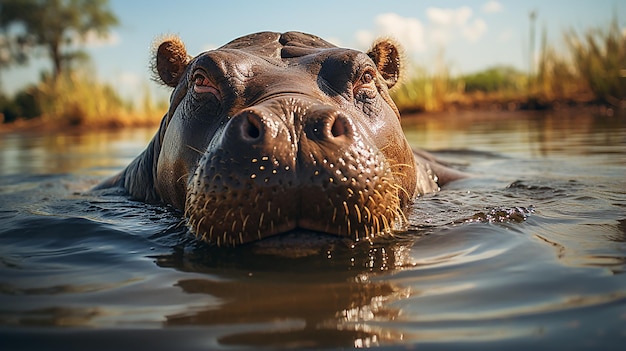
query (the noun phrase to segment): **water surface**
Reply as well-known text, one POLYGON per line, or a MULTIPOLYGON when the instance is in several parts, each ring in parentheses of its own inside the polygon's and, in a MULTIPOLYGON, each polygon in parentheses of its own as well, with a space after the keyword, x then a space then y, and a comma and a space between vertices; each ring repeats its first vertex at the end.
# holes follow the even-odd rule
POLYGON ((136 348, 192 350, 217 349, 381 347, 387 349, 511 348, 620 349, 626 342, 626 123, 625 117, 598 117, 589 112, 570 111, 559 113, 505 113, 487 112, 405 118, 404 127, 412 146, 435 150, 438 156, 473 176, 418 199, 408 215, 411 228, 392 239, 371 243, 325 242, 285 254, 283 247, 257 246, 218 250, 195 242, 182 225, 180 214, 168 207, 135 202, 120 194, 91 194, 87 190, 103 178, 118 171, 143 150, 155 129, 90 132, 0 134, 0 341, 3 349, 123 349, 136 348))

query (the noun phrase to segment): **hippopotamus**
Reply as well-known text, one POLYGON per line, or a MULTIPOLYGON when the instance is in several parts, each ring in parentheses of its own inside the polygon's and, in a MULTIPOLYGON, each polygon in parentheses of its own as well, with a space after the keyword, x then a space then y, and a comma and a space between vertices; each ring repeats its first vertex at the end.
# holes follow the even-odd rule
POLYGON ((425 153, 412 150, 403 133, 400 122, 400 114, 388 91, 398 83, 401 70, 401 49, 391 40, 377 40, 367 52, 338 47, 316 36, 298 32, 277 33, 261 32, 238 38, 216 49, 190 57, 179 37, 164 38, 154 49, 153 69, 157 80, 172 88, 170 104, 157 132, 145 150, 121 172, 100 184, 98 188, 123 187, 133 199, 169 204, 180 210, 190 231, 202 240, 215 245, 230 246, 248 243, 298 229, 343 237, 358 241, 392 233, 406 226, 405 210, 419 195, 439 191, 441 185, 458 178, 458 174, 425 153))

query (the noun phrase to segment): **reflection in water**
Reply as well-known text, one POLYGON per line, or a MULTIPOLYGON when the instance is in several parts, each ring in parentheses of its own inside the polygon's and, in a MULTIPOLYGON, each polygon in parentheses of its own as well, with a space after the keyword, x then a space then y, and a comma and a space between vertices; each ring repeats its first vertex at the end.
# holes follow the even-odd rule
MULTIPOLYGON (((449 115, 444 115, 439 118, 412 118, 406 115, 403 120, 406 135, 413 146, 434 150, 467 149, 475 151, 481 150, 496 152, 506 155, 529 157, 547 157, 579 155, 586 155, 593 151, 615 153, 615 148, 625 143, 623 131, 626 126, 626 117, 608 118, 596 117, 586 112, 532 112, 504 114, 500 112, 471 111, 458 113, 451 119, 449 115), (590 143, 595 147, 589 149, 590 143)), ((621 152, 621 161, 625 161, 624 156, 621 152)))
POLYGON ((399 309, 391 308, 387 304, 409 294, 408 290, 377 279, 369 273, 391 270, 408 264, 407 246, 396 243, 361 243, 355 246, 330 238, 327 245, 322 239, 318 247, 306 249, 306 255, 293 255, 293 251, 300 251, 300 247, 280 248, 292 251, 290 255, 282 255, 265 244, 260 248, 254 245, 236 249, 218 249, 199 244, 191 251, 158 257, 157 264, 162 267, 171 267, 181 271, 195 272, 202 271, 211 278, 181 279, 175 284, 186 293, 206 295, 207 304, 195 306, 186 311, 166 316, 165 326, 216 326, 233 325, 232 331, 220 337, 219 342, 224 345, 247 345, 259 347, 309 347, 372 346, 400 338, 396 333, 368 324, 373 322, 395 320, 400 314, 399 309))
POLYGON ((459 347, 510 349, 620 349, 625 342, 626 290, 626 180, 626 119, 584 115, 465 113, 437 118, 404 118, 406 130, 411 145, 437 150, 437 155, 474 176, 418 199, 407 214, 410 230, 374 243, 362 242, 354 246, 341 239, 288 237, 235 249, 217 249, 196 242, 181 224, 180 214, 169 207, 136 202, 117 192, 91 194, 85 191, 95 182, 119 170, 142 151, 154 130, 44 134, 5 134, 0 139, 0 338, 3 347, 33 349, 120 349, 139 343, 152 350, 164 349, 337 348, 381 346, 421 349, 459 347))
POLYGON ((384 320, 391 320, 398 316, 398 311, 383 307, 382 302, 388 300, 395 291, 391 284, 356 281, 338 281, 334 283, 325 282, 318 284, 294 281, 293 277, 264 275, 257 279, 253 278, 229 282, 212 282, 208 280, 180 280, 178 284, 186 293, 202 293, 218 298, 222 303, 218 306, 206 306, 203 310, 167 316, 166 325, 220 325, 229 324, 243 326, 262 322, 269 330, 249 332, 241 331, 221 338, 220 342, 224 344, 245 344, 259 346, 271 346, 324 347, 340 345, 350 346, 361 340, 378 341, 377 335, 357 330, 343 330, 337 328, 340 321, 357 323, 371 321, 377 318, 384 320))
POLYGON ((111 169, 118 169, 123 167, 131 161, 145 146, 155 132, 154 128, 144 128, 146 129, 114 130, 94 133, 78 131, 48 135, 32 134, 3 134, 0 138, 0 175, 23 174, 45 174, 74 173, 87 169, 93 174, 112 174, 111 169))

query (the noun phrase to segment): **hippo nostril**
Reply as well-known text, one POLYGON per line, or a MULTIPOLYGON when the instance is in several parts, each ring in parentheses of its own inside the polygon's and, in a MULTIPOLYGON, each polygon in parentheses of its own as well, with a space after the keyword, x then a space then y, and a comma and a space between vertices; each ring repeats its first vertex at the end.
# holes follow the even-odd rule
POLYGON ((346 130, 345 121, 341 118, 336 118, 333 123, 331 130, 332 136, 335 137, 335 138, 346 134, 346 130))
POLYGON ((252 114, 248 114, 244 119, 241 124, 241 134, 243 138, 249 140, 253 141, 259 139, 261 136, 261 127, 260 122, 256 116, 252 114))
POLYGON ((324 106, 312 110, 309 115, 305 128, 306 128, 307 137, 312 140, 329 141, 336 143, 343 143, 348 142, 352 139, 354 132, 353 124, 347 115, 333 108, 324 106))
POLYGON ((337 138, 343 136, 350 137, 352 129, 348 119, 344 114, 340 113, 336 115, 331 127, 330 128, 330 132, 333 138, 337 138))

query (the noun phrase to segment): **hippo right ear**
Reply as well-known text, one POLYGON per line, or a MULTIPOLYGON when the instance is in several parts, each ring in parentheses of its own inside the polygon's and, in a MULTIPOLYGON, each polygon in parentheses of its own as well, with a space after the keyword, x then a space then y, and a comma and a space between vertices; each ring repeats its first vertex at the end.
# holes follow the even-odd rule
POLYGON ((378 70, 384 79, 388 88, 392 88, 399 80, 401 67, 401 52, 398 45, 389 39, 381 39, 376 41, 371 49, 366 54, 373 60, 376 65, 378 70))
POLYGON ((173 87, 177 86, 190 60, 183 42, 176 36, 169 36, 161 39, 153 51, 153 58, 152 69, 155 76, 155 80, 159 81, 168 86, 173 87))

